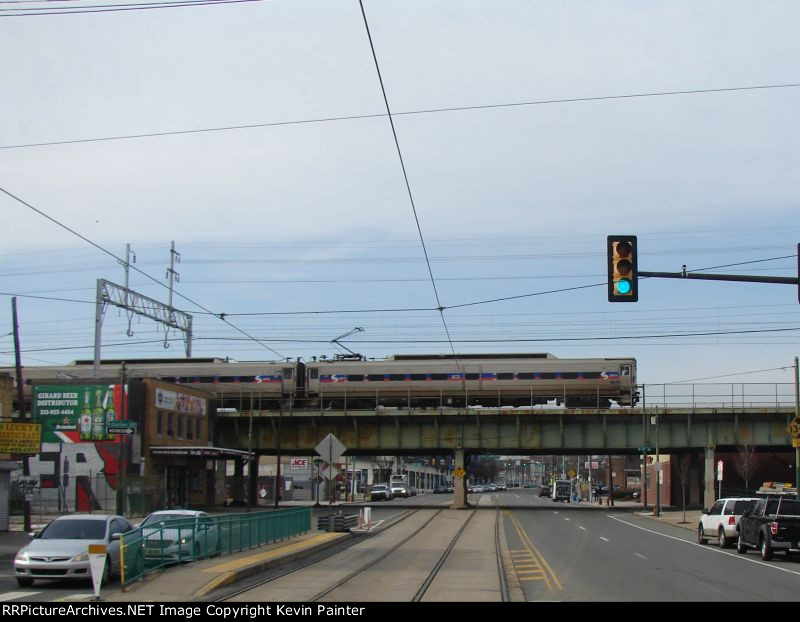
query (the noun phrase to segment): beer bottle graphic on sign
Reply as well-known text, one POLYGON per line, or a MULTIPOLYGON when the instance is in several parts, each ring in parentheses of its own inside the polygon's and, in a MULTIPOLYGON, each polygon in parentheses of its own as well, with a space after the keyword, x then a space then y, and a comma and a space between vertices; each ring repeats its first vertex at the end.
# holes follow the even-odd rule
POLYGON ((92 433, 92 440, 97 441, 105 440, 105 414, 101 397, 102 393, 102 389, 98 388, 95 393, 95 402, 92 417, 92 425, 91 429, 92 433))
POLYGON ((92 440, 92 411, 90 401, 90 389, 86 388, 84 391, 83 405, 79 417, 79 439, 85 441, 92 440))
MULTIPOLYGON (((106 430, 115 423, 116 419, 116 415, 114 403, 114 394, 113 387, 110 387, 106 394, 107 403, 105 411, 105 420, 106 430)), ((106 434, 108 438, 113 438, 113 435, 106 434)))

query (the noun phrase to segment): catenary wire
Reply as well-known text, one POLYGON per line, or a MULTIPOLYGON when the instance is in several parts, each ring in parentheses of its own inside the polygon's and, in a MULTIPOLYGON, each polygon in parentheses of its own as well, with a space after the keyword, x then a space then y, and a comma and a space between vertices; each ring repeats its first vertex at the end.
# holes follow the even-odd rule
MULTIPOLYGON (((641 98, 718 93, 773 89, 795 88, 800 87, 800 83, 788 83, 784 84, 761 85, 712 89, 701 89, 601 96, 529 101, 506 103, 395 112, 393 116, 407 116, 464 111, 572 103, 641 98)), ((0 149, 14 149, 134 139, 250 129, 272 127, 380 118, 387 117, 386 113, 349 115, 289 121, 271 122, 182 130, 177 130, 102 137, 6 145, 0 145, 0 149)))
POLYGON ((460 368, 458 360, 444 313, 445 308, 442 304, 438 291, 424 237, 418 215, 402 153, 380 68, 363 3, 363 0, 359 0, 360 7, 367 35, 388 117, 409 199, 426 263, 437 306, 447 339, 450 344, 451 350, 455 358, 456 365, 460 368))
MULTIPOLYGON (((0 187, 0 192, 6 195, 79 238, 125 265, 128 263, 113 253, 64 224, 27 202, 13 194, 4 188, 0 187)), ((217 317, 238 332, 259 343, 256 339, 238 327, 229 322, 225 317, 225 314, 214 313, 206 307, 182 294, 175 292, 175 294, 206 312, 217 317)), ((133 270, 150 280, 167 289, 168 286, 135 266, 128 264, 133 270)), ((265 344, 261 344, 267 349, 280 358, 285 358, 285 357, 265 344)))

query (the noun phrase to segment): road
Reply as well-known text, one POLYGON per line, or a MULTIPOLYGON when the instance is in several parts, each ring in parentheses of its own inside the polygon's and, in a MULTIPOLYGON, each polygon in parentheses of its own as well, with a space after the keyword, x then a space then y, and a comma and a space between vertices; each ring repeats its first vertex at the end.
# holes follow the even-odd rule
MULTIPOLYGON (((612 508, 584 503, 565 504, 538 497, 535 490, 515 489, 508 491, 469 496, 472 503, 482 500, 480 509, 424 599, 468 601, 501 599, 492 571, 476 572, 478 558, 490 559, 496 552, 492 533, 496 517, 495 500, 501 505, 500 519, 504 544, 501 550, 513 601, 690 601, 747 602, 800 600, 800 556, 776 555, 772 562, 763 562, 755 551, 741 556, 735 550, 697 544, 694 530, 655 520, 631 508, 612 508)), ((356 545, 304 571, 301 579, 289 577, 271 582, 257 600, 305 602, 313 598, 353 602, 410 600, 443 548, 471 512, 447 509, 452 499, 451 495, 427 495, 372 504, 374 521, 398 519, 411 507, 429 506, 374 537, 356 540, 356 545), (400 544, 396 553, 366 570, 356 581, 344 581, 324 596, 322 592, 376 558, 377 549, 389 550, 433 516, 429 529, 400 544)), ((37 581, 32 588, 18 588, 13 577, 11 558, 0 559, 0 601, 51 601, 89 597, 92 587, 87 583, 37 581)), ((104 593, 118 589, 116 581, 104 593)), ((184 570, 191 573, 191 563, 184 570)))
POLYGON ((757 554, 740 555, 733 549, 722 550, 718 547, 697 544, 693 531, 652 520, 640 514, 578 504, 555 504, 550 500, 521 494, 516 500, 523 506, 506 511, 506 531, 514 565, 527 600, 590 601, 797 601, 800 597, 800 560, 778 556, 770 563, 763 563, 757 554))

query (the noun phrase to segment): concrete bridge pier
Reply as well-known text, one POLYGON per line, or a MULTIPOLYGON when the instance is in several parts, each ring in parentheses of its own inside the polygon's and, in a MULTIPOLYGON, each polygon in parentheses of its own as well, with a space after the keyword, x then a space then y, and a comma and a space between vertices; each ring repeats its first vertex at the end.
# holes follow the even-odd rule
POLYGON ((715 460, 715 447, 705 447, 704 474, 704 508, 711 508, 716 501, 715 460))
MULTIPOLYGON (((452 509, 464 509, 468 507, 467 499, 466 474, 461 477, 454 477, 454 495, 452 509)), ((462 449, 456 449, 454 452, 454 467, 456 473, 466 473, 465 462, 465 451, 462 449)))

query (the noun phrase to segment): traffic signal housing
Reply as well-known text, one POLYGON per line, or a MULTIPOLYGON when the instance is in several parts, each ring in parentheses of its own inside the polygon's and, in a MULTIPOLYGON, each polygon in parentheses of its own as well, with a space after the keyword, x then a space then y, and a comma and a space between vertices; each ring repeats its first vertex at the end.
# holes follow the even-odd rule
POLYGON ((636 236, 622 235, 608 235, 607 240, 608 280, 608 302, 638 302, 638 282, 637 240, 636 236))

